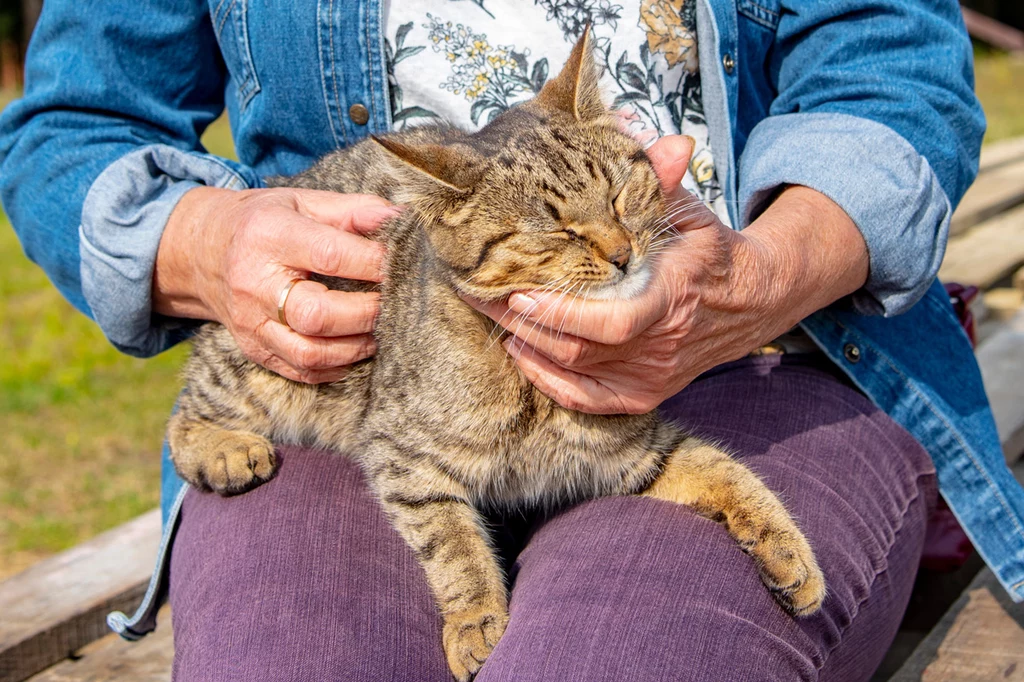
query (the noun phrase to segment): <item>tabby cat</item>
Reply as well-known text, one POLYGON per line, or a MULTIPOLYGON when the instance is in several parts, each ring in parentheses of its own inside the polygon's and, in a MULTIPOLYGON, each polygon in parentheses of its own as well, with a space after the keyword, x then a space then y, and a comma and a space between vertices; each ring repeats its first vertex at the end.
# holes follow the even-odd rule
MULTIPOLYGON (((451 671, 460 682, 471 679, 502 635, 508 619, 506 587, 479 510, 563 505, 598 496, 636 494, 683 504, 722 524, 755 561, 767 586, 794 616, 817 611, 826 590, 810 546, 781 503, 752 472, 719 449, 686 434, 655 415, 589 415, 562 408, 529 384, 497 341, 506 332, 463 302, 460 293, 494 302, 518 290, 550 288, 593 296, 628 296, 644 288, 657 247, 665 238, 666 204, 650 161, 636 141, 619 131, 617 121, 601 102, 587 31, 575 47, 563 71, 532 100, 505 112, 474 135, 440 124, 369 140, 327 156, 305 173, 276 184, 348 193, 373 193, 409 207, 379 230, 389 253, 375 333, 379 345, 375 358, 357 364, 342 381, 316 386, 291 382, 245 359, 225 327, 211 323, 199 330, 186 371, 187 385, 168 429, 173 461, 181 476, 199 489, 234 495, 271 479, 276 467, 271 441, 310 444, 351 453, 357 457, 382 506, 423 567, 443 618, 443 646, 451 671)), ((360 283, 314 276, 334 288, 360 289, 360 283)))

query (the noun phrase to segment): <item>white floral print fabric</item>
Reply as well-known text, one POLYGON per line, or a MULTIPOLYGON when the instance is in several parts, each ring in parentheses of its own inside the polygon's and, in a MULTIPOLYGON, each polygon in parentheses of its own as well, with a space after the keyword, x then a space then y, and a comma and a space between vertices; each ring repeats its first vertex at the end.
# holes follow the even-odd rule
POLYGON ((385 3, 386 48, 393 119, 396 130, 439 118, 474 131, 511 106, 534 96, 567 58, 574 44, 588 23, 594 28, 595 56, 602 73, 601 83, 607 102, 620 112, 633 134, 648 143, 665 134, 684 133, 697 140, 684 186, 708 204, 727 225, 729 218, 715 171, 709 136, 701 100, 694 0, 626 0, 616 3, 609 0, 391 0, 385 3))

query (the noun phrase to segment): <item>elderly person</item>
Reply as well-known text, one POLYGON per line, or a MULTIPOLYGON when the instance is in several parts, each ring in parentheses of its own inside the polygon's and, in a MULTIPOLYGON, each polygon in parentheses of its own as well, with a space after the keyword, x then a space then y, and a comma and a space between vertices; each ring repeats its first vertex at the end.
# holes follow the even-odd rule
MULTIPOLYGON (((953 208, 973 178, 984 123, 972 90, 971 49, 954 0, 619 0, 520 0, 258 3, 241 0, 112 0, 86 10, 71 0, 47 0, 29 52, 24 96, 2 118, 2 199, 27 250, 71 302, 95 319, 115 346, 132 355, 151 356, 184 339, 201 319, 224 323, 250 358, 295 381, 328 382, 373 352, 374 294, 329 292, 304 278, 311 272, 374 281, 385 253, 365 235, 393 210, 381 199, 262 187, 262 177, 299 172, 324 153, 373 134, 439 117, 472 128, 537 91, 589 23, 607 97, 637 134, 660 139, 648 150, 664 185, 682 182, 710 208, 671 216, 683 237, 661 256, 652 286, 632 300, 565 303, 526 291, 480 311, 498 320, 524 314, 507 347, 528 379, 564 406, 601 414, 659 409, 735 452, 783 498, 813 544, 831 590, 820 613, 802 620, 783 613, 724 530, 684 508, 636 498, 593 500, 551 517, 494 518, 496 539, 510 565, 511 622, 479 676, 478 680, 867 680, 880 660, 907 605, 937 485, 1000 580, 1017 600, 1024 597, 1024 496, 1006 469, 970 346, 936 277, 953 208), (199 134, 226 106, 240 162, 213 157, 200 147, 199 134), (567 335, 550 326, 568 314, 580 323, 567 335)), ((350 459, 284 447, 280 476, 250 493, 227 500, 187 490, 164 460, 164 550, 146 602, 132 618, 113 613, 110 625, 130 639, 154 628, 156 607, 169 589, 175 637, 177 680, 448 680, 435 607, 416 561, 383 517, 350 459)))

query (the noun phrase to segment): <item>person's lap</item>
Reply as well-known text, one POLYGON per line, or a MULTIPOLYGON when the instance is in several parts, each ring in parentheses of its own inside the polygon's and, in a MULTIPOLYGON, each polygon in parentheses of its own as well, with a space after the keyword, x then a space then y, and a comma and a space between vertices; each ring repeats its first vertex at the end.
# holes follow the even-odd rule
MULTIPOLYGON (((909 596, 935 491, 934 471, 923 449, 857 392, 812 367, 762 358, 735 363, 704 377, 662 407, 665 414, 725 446, 752 467, 784 501, 810 539, 827 579, 830 593, 820 614, 796 621, 781 610, 759 580, 754 565, 719 526, 683 507, 639 498, 605 498, 580 505, 534 526, 513 567, 509 628, 477 678, 479 682, 549 680, 849 680, 867 679, 892 639, 909 596)), ((410 550, 390 527, 350 460, 322 453, 285 448, 280 476, 255 491, 231 499, 188 493, 170 567, 177 680, 448 680, 436 607, 410 550)))

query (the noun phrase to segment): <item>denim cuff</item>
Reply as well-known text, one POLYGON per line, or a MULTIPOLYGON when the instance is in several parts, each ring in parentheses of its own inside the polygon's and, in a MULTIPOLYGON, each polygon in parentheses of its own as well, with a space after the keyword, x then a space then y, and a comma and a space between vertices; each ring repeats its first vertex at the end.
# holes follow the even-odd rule
POLYGON ((155 355, 187 337, 198 322, 164 317, 152 313, 152 279, 158 247, 166 223, 177 203, 188 190, 201 185, 238 189, 262 186, 261 181, 251 169, 208 154, 185 151, 167 145, 155 144, 134 150, 108 166, 91 185, 83 205, 80 229, 80 247, 82 291, 96 321, 112 344, 123 352, 140 358, 155 355))
POLYGON ((871 270, 866 285, 851 297, 858 313, 892 316, 906 311, 925 294, 938 271, 944 252, 953 208, 927 160, 911 144, 887 126, 867 119, 839 113, 797 113, 767 117, 753 129, 739 163, 739 202, 744 227, 757 217, 780 186, 794 184, 811 187, 835 201, 854 221, 867 243, 871 270))

